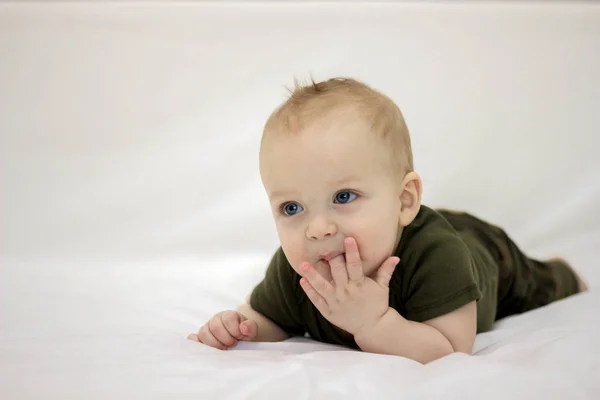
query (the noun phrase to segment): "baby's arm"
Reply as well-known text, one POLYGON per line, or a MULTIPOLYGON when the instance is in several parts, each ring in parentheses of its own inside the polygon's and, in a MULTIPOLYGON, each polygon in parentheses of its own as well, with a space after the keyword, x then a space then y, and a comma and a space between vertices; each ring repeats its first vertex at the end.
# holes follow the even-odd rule
POLYGON ((389 284, 399 260, 396 256, 389 257, 371 276, 365 276, 356 241, 352 238, 346 238, 344 242, 345 248, 345 256, 338 256, 329 261, 333 280, 325 279, 310 263, 303 263, 300 267, 302 278, 299 283, 307 296, 319 311, 329 322, 352 335, 356 343, 363 351, 407 357, 424 364, 455 352, 471 353, 475 338, 477 321, 476 305, 474 301, 438 317, 422 322, 407 320, 389 305, 389 284))
POLYGON ((276 342, 285 340, 289 337, 278 325, 263 315, 252 308, 248 301, 246 304, 243 304, 238 307, 238 311, 248 319, 256 322, 257 328, 257 334, 251 341, 264 342, 276 342))
POLYGON ((475 301, 442 316, 420 323, 404 319, 395 309, 390 307, 377 324, 355 335, 355 341, 363 351, 384 354, 392 354, 407 357, 424 364, 430 362, 454 352, 459 352, 471 354, 476 334, 476 322, 477 318, 475 301))

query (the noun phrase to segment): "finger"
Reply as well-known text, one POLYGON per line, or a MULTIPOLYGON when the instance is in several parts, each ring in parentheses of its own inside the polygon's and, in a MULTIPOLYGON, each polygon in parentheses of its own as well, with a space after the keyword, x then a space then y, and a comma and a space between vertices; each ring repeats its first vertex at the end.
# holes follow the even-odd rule
POLYGON ((214 336, 210 331, 207 324, 202 327, 198 333, 199 342, 200 342, 209 346, 223 350, 225 350, 228 348, 224 344, 217 340, 214 336))
POLYGON ((208 326, 210 333, 220 342, 224 345, 228 347, 235 345, 237 341, 234 337, 229 334, 223 325, 219 316, 213 318, 209 321, 208 326))
POLYGON ((226 311, 221 314, 221 321, 224 327, 231 336, 237 339, 240 339, 242 335, 240 332, 239 327, 240 323, 243 321, 240 317, 239 313, 232 311, 226 311))
POLYGON ((198 342, 199 340, 199 338, 197 334, 193 333, 193 334, 188 335, 187 339, 190 340, 198 342))
POLYGON ((354 238, 349 237, 344 240, 346 264, 346 268, 348 272, 348 276, 350 281, 361 282, 364 278, 364 274, 360 257, 357 244, 354 238))
POLYGON ((329 261, 330 266, 332 275, 336 288, 341 288, 345 287, 348 282, 348 274, 346 268, 346 264, 343 256, 337 256, 329 261))
POLYGON ((258 326, 256 322, 251 320, 247 320, 241 323, 239 327, 242 334, 242 340, 251 341, 257 337, 258 333, 258 326))
POLYGON ((301 286, 307 295, 307 296, 315 306, 319 312, 323 315, 328 315, 329 311, 328 305, 324 298, 318 293, 307 279, 307 278, 303 277, 300 281, 301 286))
POLYGON ((307 279, 311 286, 325 301, 329 302, 335 300, 335 292, 334 288, 330 282, 329 282, 318 273, 316 269, 306 262, 301 268, 304 278, 307 279))
POLYGON ((389 283, 393 275, 393 273, 400 260, 399 258, 394 256, 387 259, 382 265, 377 272, 375 277, 375 281, 381 285, 389 288, 389 283))

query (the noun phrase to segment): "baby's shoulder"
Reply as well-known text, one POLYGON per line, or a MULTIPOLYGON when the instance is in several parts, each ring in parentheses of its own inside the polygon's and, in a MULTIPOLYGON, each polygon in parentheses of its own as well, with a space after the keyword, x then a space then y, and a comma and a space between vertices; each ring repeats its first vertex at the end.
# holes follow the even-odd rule
POLYGON ((473 260, 470 250, 457 232, 447 220, 436 211, 423 205, 416 219, 403 231, 401 239, 395 255, 399 257, 401 268, 397 268, 394 274, 398 279, 411 280, 416 278, 439 281, 441 285, 444 280, 451 279, 453 275, 464 273, 470 273, 473 267, 473 260))
POLYGON ((405 229, 396 255, 400 258, 400 264, 396 267, 389 285, 391 302, 406 318, 419 321, 431 319, 455 309, 458 304, 462 305, 481 296, 474 274, 474 262, 470 251, 457 232, 443 216, 431 208, 423 207, 414 222, 405 229))
POLYGON ((423 205, 414 221, 408 226, 403 231, 397 251, 396 255, 402 258, 430 256, 436 254, 442 254, 468 251, 460 236, 447 219, 439 212, 429 207, 423 205))

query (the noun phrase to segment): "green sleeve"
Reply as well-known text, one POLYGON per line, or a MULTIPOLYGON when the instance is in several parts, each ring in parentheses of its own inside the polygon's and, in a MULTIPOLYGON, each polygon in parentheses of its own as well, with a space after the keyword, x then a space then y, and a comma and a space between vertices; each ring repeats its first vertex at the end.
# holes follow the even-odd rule
POLYGON ((447 235, 432 241, 418 251, 411 254, 405 255, 406 260, 401 260, 401 268, 396 270, 390 284, 397 288, 396 303, 402 304, 405 318, 419 322, 426 321, 447 314, 483 296, 478 285, 473 259, 467 247, 458 236, 447 235))
POLYGON ((292 269, 280 246, 273 256, 269 264, 264 278, 253 290, 250 296, 250 304, 252 308, 274 322, 283 330, 291 336, 298 335, 302 336, 306 332, 302 321, 299 303, 298 290, 301 290, 299 283, 300 276, 292 269))

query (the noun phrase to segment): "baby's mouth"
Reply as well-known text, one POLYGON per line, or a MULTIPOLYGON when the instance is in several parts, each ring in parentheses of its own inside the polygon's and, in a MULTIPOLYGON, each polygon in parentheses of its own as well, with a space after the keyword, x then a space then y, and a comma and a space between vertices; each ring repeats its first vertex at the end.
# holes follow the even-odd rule
POLYGON ((341 251, 330 251, 326 253, 320 255, 319 258, 320 261, 324 261, 328 263, 333 259, 341 255, 343 256, 345 253, 341 251))

